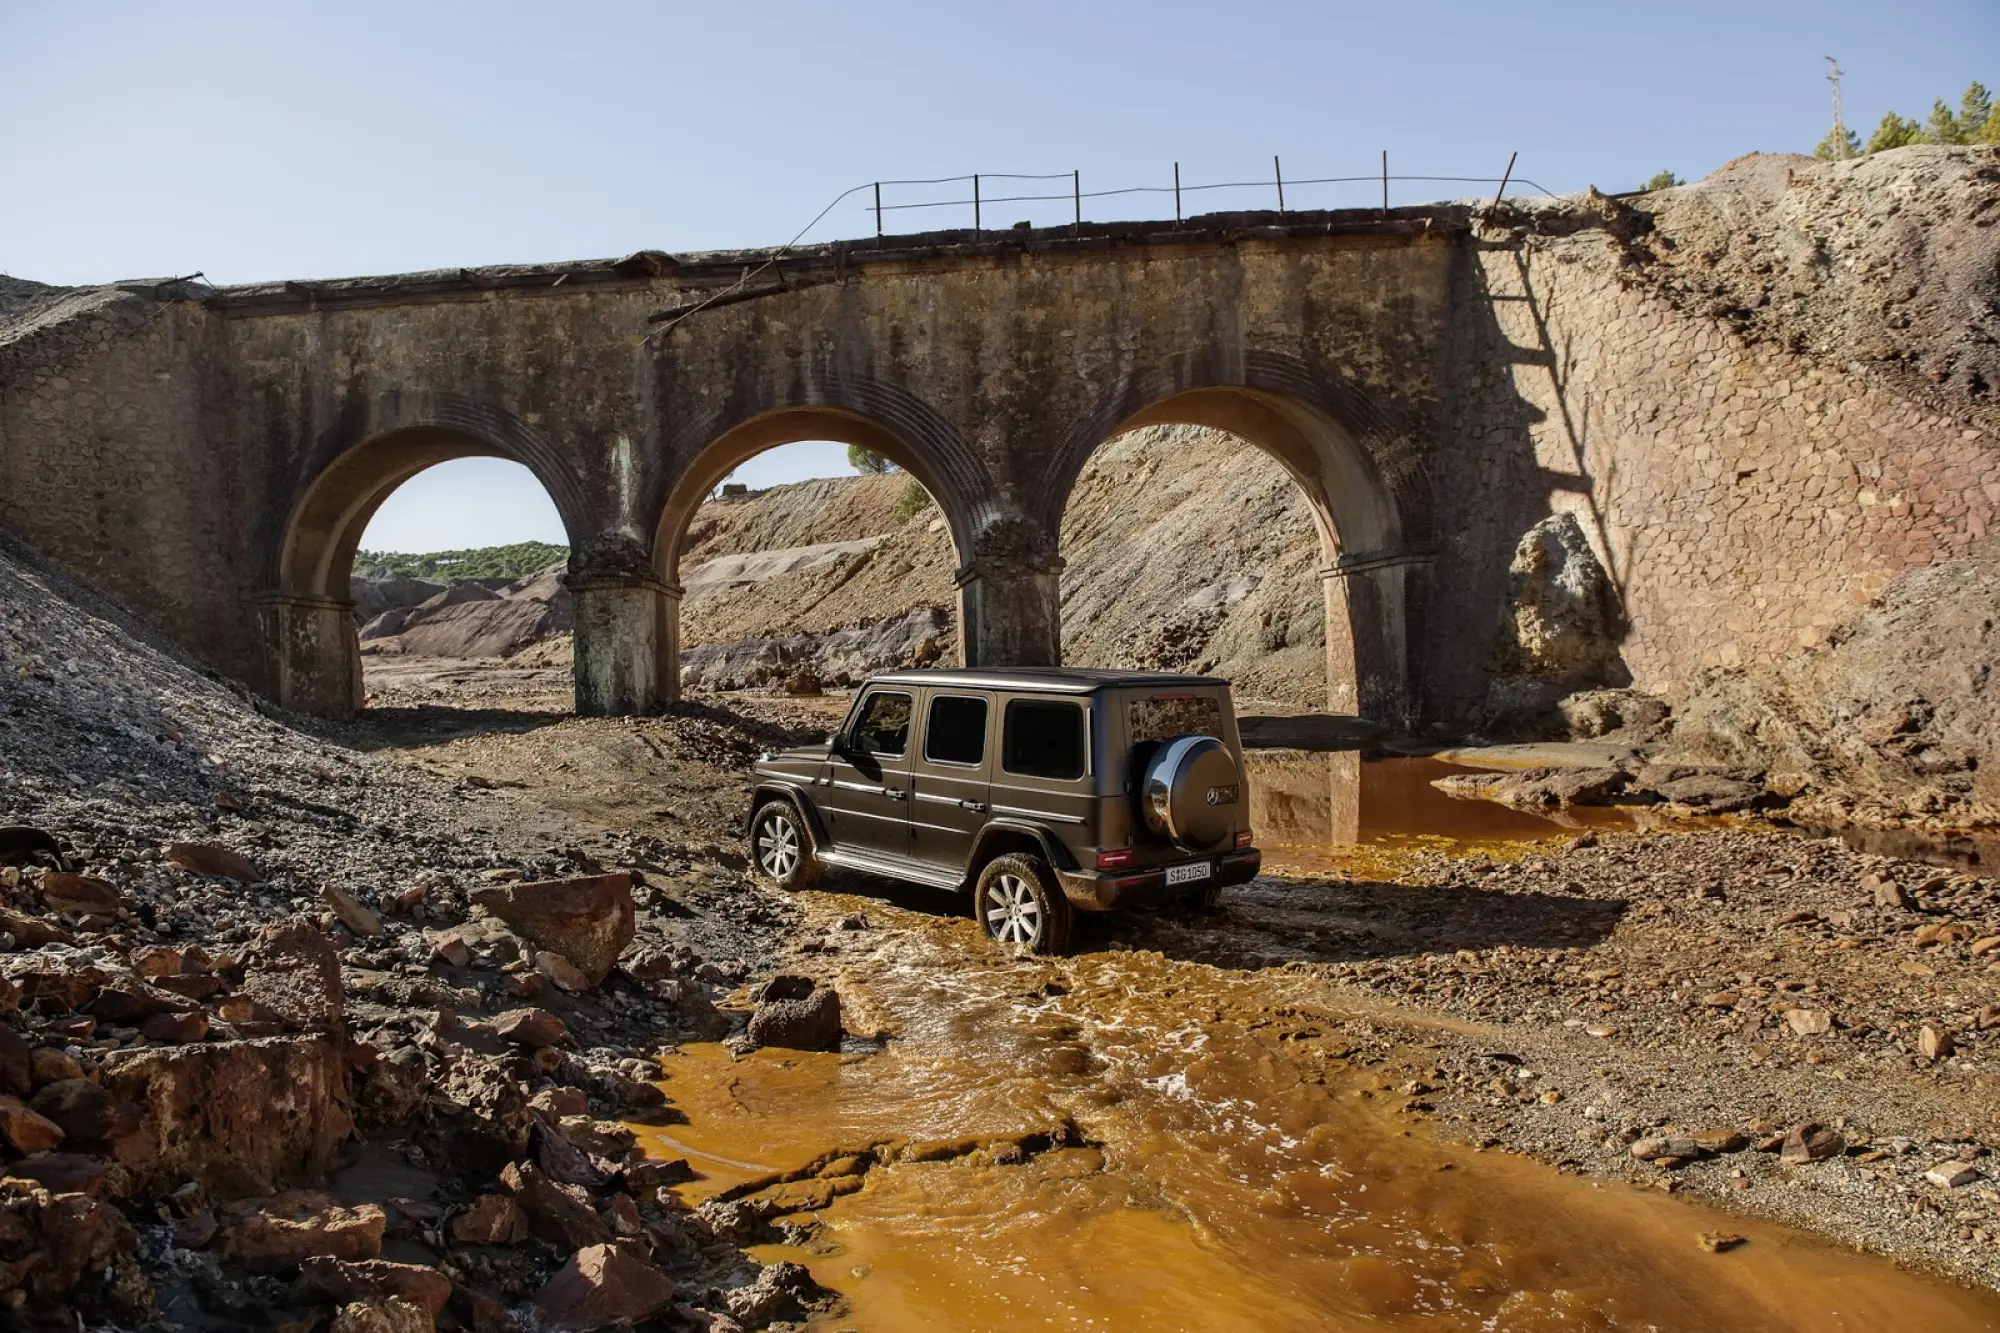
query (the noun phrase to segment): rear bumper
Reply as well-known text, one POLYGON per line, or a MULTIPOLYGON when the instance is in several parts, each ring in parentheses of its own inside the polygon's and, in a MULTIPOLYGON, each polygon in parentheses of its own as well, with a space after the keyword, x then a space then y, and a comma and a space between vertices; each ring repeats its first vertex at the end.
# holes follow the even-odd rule
POLYGON ((1252 848, 1222 853, 1212 858, 1216 867, 1213 879, 1193 885, 1166 886, 1166 866, 1120 871, 1057 871, 1065 896, 1080 910, 1099 911, 1170 901, 1194 887, 1225 886, 1247 882, 1259 873, 1262 853, 1252 848))

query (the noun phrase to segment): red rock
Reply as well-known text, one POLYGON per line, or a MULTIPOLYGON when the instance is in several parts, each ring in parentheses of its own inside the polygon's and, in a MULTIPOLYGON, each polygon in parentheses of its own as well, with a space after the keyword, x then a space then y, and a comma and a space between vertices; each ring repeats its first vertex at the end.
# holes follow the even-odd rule
POLYGON ((425 900, 426 890, 424 886, 418 885, 404 890, 395 895, 394 902, 396 910, 400 913, 409 913, 425 900))
POLYGON ((214 1238, 219 1228, 218 1220, 212 1211, 206 1209, 176 1221, 173 1227, 173 1244, 186 1249, 204 1249, 214 1238))
POLYGON ((345 889, 333 884, 322 885, 321 895, 342 923, 357 935, 377 938, 384 933, 379 916, 345 889))
POLYGON ((88 1041, 94 1036, 97 1019, 86 1015, 53 1020, 42 1029, 43 1039, 53 1039, 67 1043, 88 1041))
MULTIPOLYGON (((328 1326, 327 1333, 434 1333, 435 1325, 431 1317, 414 1303, 393 1297, 379 1302, 354 1302, 338 1308, 328 1326)), ((298 1333, 310 1333, 302 1328, 298 1333)))
POLYGON ((31 1082, 34 1087, 39 1088, 54 1082, 83 1077, 83 1069, 75 1059, 59 1048, 46 1046, 34 1048, 30 1054, 31 1082))
POLYGON ((537 952, 535 959, 535 968, 537 973, 563 990, 574 993, 585 991, 593 984, 587 974, 562 955, 552 950, 544 949, 537 952))
POLYGON ((580 1089, 564 1086, 545 1089, 536 1093, 529 1099, 528 1106, 559 1121, 568 1117, 588 1114, 589 1106, 586 1094, 580 1089))
POLYGON ((569 1251, 611 1241, 611 1232, 593 1208, 588 1191, 579 1186, 559 1184, 534 1164, 515 1162, 504 1168, 499 1177, 527 1216, 534 1235, 569 1251))
POLYGON ((33 1088, 32 1048, 26 1039, 9 1027, 0 1026, 0 1093, 25 1097, 33 1088))
POLYGON ((111 1163, 78 1153, 57 1151, 34 1154, 0 1169, 5 1176, 31 1181, 54 1194, 97 1194, 103 1177, 112 1169, 111 1163))
POLYGON ((264 883, 263 876, 248 858, 231 849, 213 844, 174 843, 165 848, 163 857, 171 864, 203 877, 230 879, 245 886, 264 883))
POLYGON ((528 1235, 528 1223, 525 1215, 513 1199, 506 1195, 482 1195, 466 1212, 453 1219, 451 1230, 454 1239, 467 1244, 490 1245, 513 1245, 525 1240, 528 1235))
POLYGON ((351 1262, 318 1255, 305 1261, 300 1267, 305 1283, 340 1305, 355 1302, 377 1304, 395 1298, 417 1305, 433 1320, 444 1308, 452 1292, 452 1281, 437 1269, 382 1260, 351 1262))
POLYGON ((42 877, 37 889, 44 904, 51 911, 82 916, 99 916, 115 918, 126 905, 116 886, 100 878, 54 871, 48 871, 42 877))
POLYGON ((206 973, 159 975, 151 981, 155 987, 197 1002, 207 999, 227 989, 226 983, 219 977, 206 973))
POLYGON ((494 1020, 494 1028, 499 1035, 510 1042, 533 1049, 552 1046, 568 1040, 570 1034, 561 1020, 547 1010, 538 1008, 525 1008, 504 1012, 494 1020))
POLYGON ((177 1045, 203 1041, 208 1031, 209 1022, 205 1014, 196 1011, 185 1013, 168 1013, 155 1015, 141 1023, 140 1031, 148 1040, 164 1044, 177 1045))
POLYGON ((142 1131, 158 1157, 142 1184, 164 1189, 191 1179, 218 1198, 258 1194, 324 1179, 352 1125, 346 1107, 346 1072, 337 1040, 314 1036, 152 1047, 117 1052, 105 1057, 103 1083, 116 1097, 140 1106, 142 1131))
POLYGON ((138 1236, 119 1210, 80 1193, 69 1193, 31 1203, 36 1243, 44 1262, 28 1275, 29 1306, 31 1314, 37 1304, 52 1309, 90 1275, 100 1274, 107 1266, 135 1252, 138 1236))
POLYGON ((433 954, 436 959, 454 967, 465 967, 471 962, 472 954, 469 946, 461 935, 454 932, 447 932, 433 938, 433 954))
POLYGON ((272 1011, 289 1029, 341 1033, 344 1001, 338 954, 326 935, 308 922, 295 918, 260 930, 244 959, 242 993, 272 1011))
POLYGON ((476 889, 471 895, 472 902, 494 914, 541 950, 552 950, 574 965, 592 987, 602 983, 636 933, 630 874, 618 873, 563 880, 533 882, 476 889))
POLYGON ((1844 1136, 1838 1131, 1815 1124, 1801 1124, 1792 1126, 1787 1132, 1781 1148, 1781 1160, 1794 1163, 1817 1161, 1840 1155, 1847 1148, 1844 1136))
POLYGON ((66 1140, 73 1142, 100 1142, 128 1135, 138 1129, 138 1107, 120 1101, 102 1086, 82 1077, 52 1082, 37 1091, 31 1101, 34 1111, 59 1126, 66 1140))
POLYGON ((86 1013, 104 1022, 123 1026, 134 1024, 159 1013, 187 1012, 197 1008, 193 1001, 135 977, 114 977, 107 980, 82 1008, 86 1013))
POLYGON ((342 1207, 330 1196, 314 1191, 294 1190, 263 1199, 241 1201, 224 1209, 218 1247, 222 1257, 258 1273, 283 1273, 297 1268, 310 1258, 320 1256, 349 1260, 378 1259, 387 1218, 381 1207, 366 1203, 353 1208, 342 1207))
POLYGON ((580 1250, 554 1275, 535 1298, 535 1304, 553 1328, 576 1331, 600 1329, 624 1322, 635 1323, 659 1313, 672 1303, 674 1283, 658 1269, 612 1244, 596 1244, 580 1250))
POLYGON ((0 907, 0 931, 12 935, 20 948, 35 948, 49 943, 73 944, 73 936, 56 923, 37 916, 0 907))
POLYGON ((0 1095, 0 1137, 23 1155, 55 1149, 63 1142, 64 1134, 60 1126, 34 1110, 14 1095, 0 1095))

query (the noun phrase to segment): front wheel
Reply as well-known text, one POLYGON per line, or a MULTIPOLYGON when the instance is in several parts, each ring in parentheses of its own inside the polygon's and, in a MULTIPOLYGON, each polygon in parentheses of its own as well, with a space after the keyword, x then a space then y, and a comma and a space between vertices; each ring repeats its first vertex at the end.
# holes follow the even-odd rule
POLYGON ((813 887, 819 881, 819 865, 813 853, 810 834, 796 808, 786 799, 772 799, 758 809, 752 821, 751 849, 754 862, 760 872, 782 890, 794 891, 813 887))
POLYGON ((1068 947, 1073 912, 1048 866, 1039 858, 1026 855, 1003 855, 986 864, 975 885, 975 911, 983 931, 993 940, 1025 953, 1056 954, 1068 947))

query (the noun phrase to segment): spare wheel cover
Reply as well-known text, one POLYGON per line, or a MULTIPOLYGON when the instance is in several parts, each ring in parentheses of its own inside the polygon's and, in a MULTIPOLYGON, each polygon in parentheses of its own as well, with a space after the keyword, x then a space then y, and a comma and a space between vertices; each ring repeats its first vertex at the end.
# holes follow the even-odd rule
POLYGON ((1191 850, 1208 850, 1221 844, 1233 830, 1241 797, 1241 782, 1237 764, 1225 745, 1215 737, 1192 735, 1167 740, 1148 762, 1141 789, 1142 812, 1150 829, 1191 850))

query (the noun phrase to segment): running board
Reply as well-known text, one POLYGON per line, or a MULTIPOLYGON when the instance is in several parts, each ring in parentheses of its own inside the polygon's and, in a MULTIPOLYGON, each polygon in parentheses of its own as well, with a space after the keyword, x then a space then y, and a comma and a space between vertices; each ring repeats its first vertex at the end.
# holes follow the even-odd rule
POLYGON ((960 876, 940 871, 935 867, 919 862, 887 857, 880 857, 849 851, 825 850, 816 852, 817 860, 827 866, 916 882, 932 887, 956 891, 964 881, 960 876))

